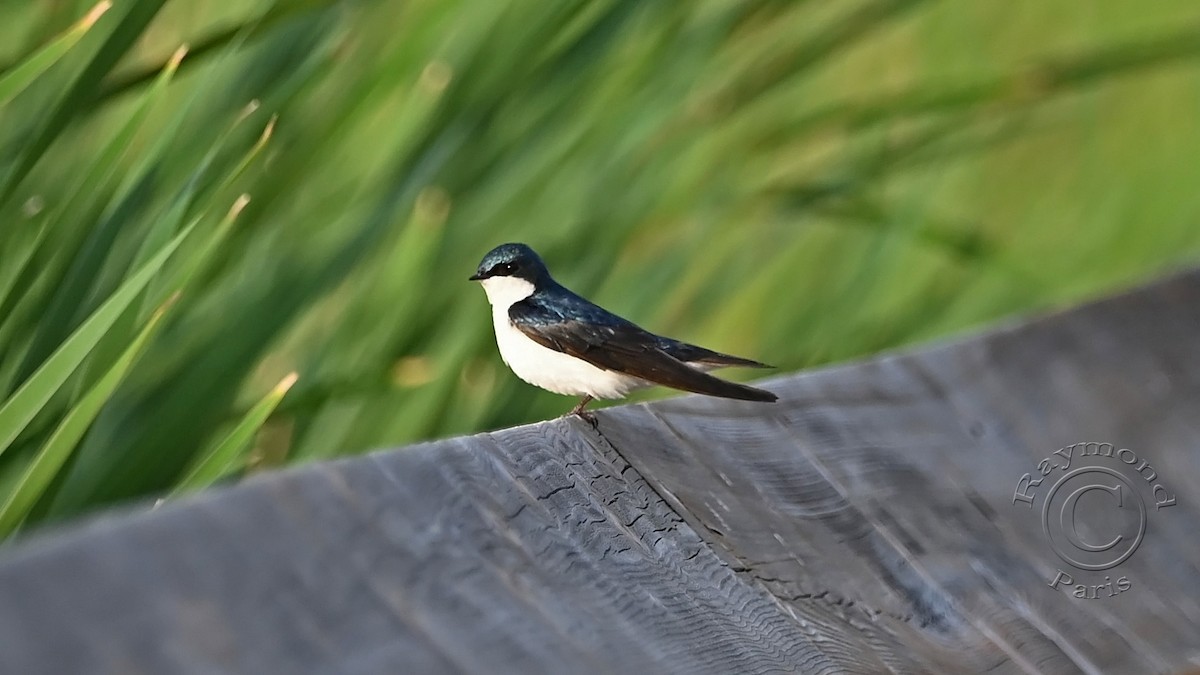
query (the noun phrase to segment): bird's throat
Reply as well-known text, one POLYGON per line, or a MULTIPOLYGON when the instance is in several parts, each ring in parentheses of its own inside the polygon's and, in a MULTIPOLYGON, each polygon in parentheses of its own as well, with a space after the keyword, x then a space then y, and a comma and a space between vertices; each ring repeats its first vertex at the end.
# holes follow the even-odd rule
POLYGON ((535 288, 534 284, 526 280, 510 276, 501 276, 486 278, 481 282, 490 304, 496 309, 507 310, 511 305, 528 297, 534 292, 535 288))

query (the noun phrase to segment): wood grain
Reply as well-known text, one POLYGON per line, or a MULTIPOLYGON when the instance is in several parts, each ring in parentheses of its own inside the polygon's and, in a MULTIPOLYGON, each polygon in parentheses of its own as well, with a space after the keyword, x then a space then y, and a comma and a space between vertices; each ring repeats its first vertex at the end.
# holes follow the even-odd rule
POLYGON ((1182 672, 1200 666, 1200 420, 1200 273, 1193 272, 1096 304, 936 346, 765 382, 782 400, 772 406, 690 396, 599 412, 599 430, 572 418, 302 468, 152 510, 137 508, 8 549, 0 560, 0 673, 607 673, 650 672, 701 673, 1131 673, 1182 672), (1012 502, 1016 480, 1057 448, 1087 440, 1108 441, 1149 459, 1176 495, 1177 506, 1151 512, 1145 541, 1119 569, 1133 588, 1114 597, 1078 599, 1046 583, 1061 563, 1048 545, 1038 520, 1012 502))

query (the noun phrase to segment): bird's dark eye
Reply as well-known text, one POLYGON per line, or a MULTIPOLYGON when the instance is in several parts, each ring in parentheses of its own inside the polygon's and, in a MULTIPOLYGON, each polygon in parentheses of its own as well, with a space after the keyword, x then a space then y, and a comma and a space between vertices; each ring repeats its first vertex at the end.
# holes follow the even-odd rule
POLYGON ((493 269, 494 273, 498 275, 509 275, 517 269, 517 265, 514 263, 499 263, 493 269))

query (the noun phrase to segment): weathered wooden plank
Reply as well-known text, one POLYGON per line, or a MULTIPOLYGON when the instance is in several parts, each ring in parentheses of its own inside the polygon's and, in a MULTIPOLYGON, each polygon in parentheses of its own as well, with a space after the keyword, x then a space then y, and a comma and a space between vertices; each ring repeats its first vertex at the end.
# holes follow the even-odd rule
POLYGON ((446 673, 673 672, 690 673, 845 672, 1177 672, 1200 664, 1199 489, 1200 272, 1076 310, 921 350, 774 380, 781 402, 773 407, 693 397, 601 411, 599 430, 572 418, 284 472, 152 511, 138 510, 23 544, 0 557, 0 673, 446 673), (1047 544, 1039 520, 1012 502, 1017 479, 1056 449, 1081 440, 1109 441, 1149 457, 1177 498, 1177 505, 1150 514, 1150 528, 1136 554, 1118 568, 1133 587, 1113 597, 1078 599, 1046 583, 1061 563, 1047 544))
POLYGON ((745 422, 729 407, 701 398, 676 399, 650 409, 618 409, 604 429, 607 438, 729 558, 766 582, 776 596, 810 604, 816 595, 904 618, 921 629, 905 636, 906 646, 935 660, 946 650, 958 653, 964 670, 986 670, 1005 663, 1036 672, 1171 672, 1194 665, 1200 654, 1198 503, 1200 427, 1194 414, 1200 395, 1200 294, 1196 275, 1186 275, 1151 289, 1024 325, 928 349, 786 379, 776 389, 783 400, 774 424, 745 422), (1119 571, 1137 583, 1136 593, 1079 601, 1047 586, 1060 563, 1046 542, 1039 522, 1012 504, 1017 479, 1057 448, 1084 440, 1106 440, 1120 447, 1142 448, 1178 495, 1178 506, 1152 516, 1147 540, 1119 571))

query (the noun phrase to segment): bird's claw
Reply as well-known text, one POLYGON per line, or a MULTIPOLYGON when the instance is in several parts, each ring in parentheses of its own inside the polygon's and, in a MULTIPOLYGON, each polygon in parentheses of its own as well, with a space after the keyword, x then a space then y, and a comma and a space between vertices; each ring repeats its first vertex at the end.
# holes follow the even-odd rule
POLYGON ((572 411, 571 415, 577 416, 591 425, 593 429, 598 429, 598 420, 596 416, 593 412, 582 410, 578 411, 572 411))

